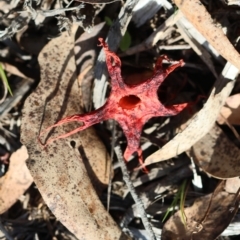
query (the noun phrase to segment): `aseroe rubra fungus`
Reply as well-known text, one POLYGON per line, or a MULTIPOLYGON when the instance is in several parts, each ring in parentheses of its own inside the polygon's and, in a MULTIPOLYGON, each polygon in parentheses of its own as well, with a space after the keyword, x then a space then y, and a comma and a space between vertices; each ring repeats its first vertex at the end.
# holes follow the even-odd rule
POLYGON ((73 134, 83 130, 95 124, 105 120, 112 119, 116 120, 122 128, 127 139, 127 147, 124 153, 125 160, 127 161, 133 153, 137 152, 141 166, 143 163, 142 151, 140 145, 140 138, 143 126, 150 118, 160 116, 172 116, 177 114, 185 108, 189 104, 187 103, 179 104, 166 107, 159 101, 157 93, 158 88, 167 76, 170 73, 183 64, 182 59, 177 63, 172 65, 165 69, 162 66, 163 59, 169 60, 166 56, 162 56, 157 60, 152 77, 141 83, 134 85, 127 85, 123 80, 121 73, 121 62, 119 58, 115 53, 110 51, 104 40, 100 37, 100 46, 102 46, 106 55, 106 62, 111 81, 111 92, 109 97, 105 104, 98 109, 86 114, 77 114, 64 118, 48 128, 40 134, 39 139, 40 142, 40 136, 47 131, 53 128, 69 122, 78 121, 82 123, 82 125, 74 130, 60 136, 48 140, 45 144, 45 146, 56 139, 65 138, 73 134))

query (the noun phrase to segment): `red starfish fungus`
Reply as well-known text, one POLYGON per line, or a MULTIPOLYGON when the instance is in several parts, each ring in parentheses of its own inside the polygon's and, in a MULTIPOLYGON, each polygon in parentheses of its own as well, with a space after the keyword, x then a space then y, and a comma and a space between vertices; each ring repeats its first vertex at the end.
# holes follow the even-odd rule
POLYGON ((138 152, 140 165, 143 163, 142 152, 140 145, 140 138, 143 126, 150 118, 158 116, 172 116, 177 114, 187 106, 187 103, 165 107, 158 99, 157 90, 169 73, 170 73, 183 64, 182 60, 176 63, 163 70, 162 63, 163 58, 168 60, 167 56, 162 56, 157 60, 154 71, 153 76, 149 79, 141 83, 134 85, 128 85, 124 83, 121 74, 121 62, 119 58, 115 53, 110 51, 104 40, 100 38, 100 46, 102 46, 106 55, 106 62, 111 81, 111 92, 109 97, 105 104, 97 110, 84 114, 78 114, 64 118, 53 125, 46 129, 43 133, 54 127, 70 122, 77 121, 81 122, 83 125, 70 132, 48 140, 45 145, 46 145, 52 141, 61 138, 65 138, 73 134, 83 130, 95 124, 105 120, 112 119, 116 120, 122 128, 127 139, 127 147, 124 153, 125 160, 127 161, 133 153, 138 152))

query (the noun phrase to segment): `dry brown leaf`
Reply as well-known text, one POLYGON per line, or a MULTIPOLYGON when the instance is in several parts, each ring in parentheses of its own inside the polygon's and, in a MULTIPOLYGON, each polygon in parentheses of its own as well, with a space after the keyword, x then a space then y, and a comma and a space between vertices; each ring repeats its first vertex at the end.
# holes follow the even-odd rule
POLYGON ((239 197, 239 191, 235 194, 230 194, 221 190, 223 184, 219 185, 214 193, 198 198, 191 207, 187 208, 184 210, 186 218, 186 225, 183 224, 180 211, 176 212, 166 223, 163 228, 162 235, 162 240, 197 240, 202 239, 213 240, 220 235, 229 224, 232 219, 237 212, 240 198, 239 197))
POLYGON ((25 146, 22 146, 22 147, 12 154, 10 158, 10 163, 9 168, 7 172, 4 176, 0 178, 0 214, 1 214, 8 210, 17 200, 29 187, 32 183, 33 179, 26 165, 26 161, 28 158, 28 154, 27 150, 25 146))
POLYGON ((217 80, 214 85, 213 89, 207 101, 204 106, 193 118, 188 121, 187 126, 183 131, 179 133, 170 141, 159 150, 148 157, 145 162, 145 165, 147 165, 168 159, 174 157, 183 152, 187 150, 206 134, 207 134, 214 124, 219 112, 225 101, 225 100, 229 95, 234 85, 235 81, 227 79, 225 76, 229 76, 228 73, 231 69, 235 70, 229 78, 231 79, 235 79, 238 73, 234 66, 226 64, 222 74, 217 80))
POLYGON ((233 144, 216 124, 208 133, 195 144, 193 146, 191 151, 194 158, 195 163, 206 172, 216 178, 224 179, 231 178, 239 176, 240 168, 240 149, 233 144))
POLYGON ((185 16, 194 26, 207 40, 217 51, 221 55, 228 61, 240 70, 240 56, 228 39, 224 34, 221 28, 220 28, 215 25, 213 20, 200 0, 174 0, 175 3, 185 16))
POLYGON ((225 104, 222 108, 219 115, 217 120, 219 124, 224 124, 226 119, 227 119, 228 123, 234 125, 240 125, 240 94, 236 94, 227 98, 225 104))
MULTIPOLYGON (((104 240, 121 239, 122 233, 110 216, 106 211, 100 201, 93 187, 93 182, 98 181, 94 186, 99 187, 99 181, 105 183, 107 182, 108 177, 105 173, 106 160, 108 155, 104 146, 99 140, 93 129, 88 129, 67 138, 56 141, 43 149, 37 141, 39 131, 51 125, 58 120, 66 116, 81 112, 79 104, 79 96, 74 55, 74 35, 70 36, 65 32, 58 38, 51 40, 44 48, 39 56, 39 62, 41 69, 41 81, 35 92, 26 100, 23 111, 23 116, 21 132, 21 139, 27 146, 31 160, 28 161, 28 166, 41 193, 46 203, 59 220, 74 234, 80 239, 99 240, 104 240)), ((68 126, 60 127, 50 132, 49 136, 62 134, 68 132, 70 127, 76 128, 77 124, 66 124, 68 126)))

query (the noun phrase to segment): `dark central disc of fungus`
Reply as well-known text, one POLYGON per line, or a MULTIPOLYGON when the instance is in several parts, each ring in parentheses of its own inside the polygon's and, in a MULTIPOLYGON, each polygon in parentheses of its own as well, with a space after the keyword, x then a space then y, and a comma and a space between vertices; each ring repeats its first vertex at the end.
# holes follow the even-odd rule
POLYGON ((132 109, 141 101, 140 98, 134 95, 127 95, 129 96, 124 96, 124 97, 120 99, 119 103, 120 107, 122 107, 124 109, 132 109))

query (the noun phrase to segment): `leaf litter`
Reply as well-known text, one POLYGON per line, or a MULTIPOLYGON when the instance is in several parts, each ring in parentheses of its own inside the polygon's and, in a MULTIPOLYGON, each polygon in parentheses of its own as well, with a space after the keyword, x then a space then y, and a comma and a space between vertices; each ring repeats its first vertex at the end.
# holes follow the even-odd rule
MULTIPOLYGON (((182 227, 179 218, 175 218, 173 225, 180 229, 181 234, 203 238, 214 239, 225 229, 238 209, 238 157, 238 147, 231 142, 233 137, 224 126, 220 129, 215 123, 221 109, 233 88, 236 90, 238 70, 232 65, 238 66, 238 53, 233 47, 233 39, 227 39, 219 26, 215 24, 217 11, 212 11, 210 3, 195 1, 174 1, 181 8, 176 13, 176 20, 172 15, 173 7, 169 1, 162 1, 156 16, 139 27, 143 34, 133 34, 135 30, 130 21, 136 1, 127 1, 121 9, 120 2, 100 7, 86 3, 84 8, 70 4, 66 8, 49 3, 44 9, 38 9, 35 4, 25 3, 29 16, 21 23, 20 18, 24 17, 24 13, 17 14, 16 22, 9 20, 8 28, 0 34, 4 38, 11 36, 17 31, 17 46, 23 44, 24 48, 16 50, 23 60, 26 56, 22 49, 28 50, 38 54, 41 71, 41 81, 36 89, 25 102, 23 111, 21 139, 28 149, 30 157, 27 163, 36 184, 49 208, 64 225, 79 238, 94 239, 127 239, 127 235, 135 239, 159 239, 163 228, 163 238, 171 216, 166 224, 161 222, 183 181, 198 176, 203 183, 200 189, 193 183, 185 193, 185 201, 181 203, 180 217, 184 211, 190 218, 188 231, 182 227), (118 18, 111 28, 107 38, 111 51, 116 52, 122 35, 127 29, 133 47, 144 39, 155 42, 150 47, 141 49, 136 47, 134 51, 140 55, 132 57, 119 51, 114 57, 121 56, 123 77, 130 75, 127 80, 131 83, 132 75, 125 71, 129 65, 135 73, 141 69, 151 72, 155 61, 160 55, 167 54, 172 59, 184 59, 185 65, 176 72, 171 73, 161 86, 159 92, 159 101, 166 108, 179 102, 171 98, 181 99, 181 103, 195 102, 193 112, 190 106, 176 117, 151 119, 144 125, 142 138, 138 137, 138 150, 142 149, 141 158, 146 160, 145 165, 149 172, 145 174, 136 168, 137 158, 132 154, 136 149, 127 156, 130 178, 133 183, 147 213, 143 225, 139 217, 142 214, 137 203, 132 204, 129 192, 133 194, 122 181, 122 177, 113 154, 114 175, 110 175, 108 154, 115 145, 128 150, 130 137, 124 138, 121 128, 109 121, 97 125, 95 129, 88 129, 50 144, 44 150, 37 142, 37 135, 49 126, 67 117, 77 113, 81 115, 92 111, 92 93, 95 106, 102 103, 109 98, 108 76, 106 71, 102 70, 101 81, 95 80, 93 85, 93 69, 97 55, 97 38, 106 36, 102 22, 96 30, 94 25, 107 11, 111 20, 118 16, 110 11, 112 6, 118 7, 120 13, 118 18), (94 32, 88 35, 78 28, 79 43, 74 38, 74 34, 68 36, 66 32, 48 43, 47 35, 42 35, 42 43, 36 48, 31 38, 29 25, 24 29, 22 23, 27 24, 32 17, 36 25, 40 23, 45 27, 45 21, 61 12, 61 17, 57 16, 59 30, 71 32, 73 23, 82 26, 85 30, 94 32), (191 33, 195 27, 209 44, 196 43, 196 35, 187 36, 187 23, 182 20, 183 14, 192 25, 191 33), (187 83, 176 92, 170 83, 176 78, 185 79, 187 74, 187 83), (214 53, 205 45, 211 44, 228 62, 223 71, 223 59, 214 59, 214 53), (214 190, 216 181, 214 178, 226 179, 226 191, 214 190), (106 205, 106 185, 111 177, 113 191, 109 191, 111 202, 106 205), (209 97, 198 102, 194 100, 202 94, 209 97), (148 39, 150 30, 156 29, 156 34, 148 39), (102 204, 109 206, 113 220, 102 204), (201 203, 205 207, 202 212, 196 211, 195 206, 201 208, 201 203), (150 238, 148 226, 152 226, 153 234, 150 238), (196 8, 200 10, 193 17, 192 10, 196 8), (195 223, 202 228, 193 230, 195 223), (89 18, 82 18, 80 14, 87 14, 89 18), (34 18, 35 9, 40 15, 34 18), (148 35, 143 29, 148 27, 148 35), (162 163, 158 161, 172 159, 162 163), (226 215, 228 220, 222 223, 226 215), (189 159, 195 160, 196 166, 189 159), (96 102, 97 97, 103 101, 96 102), (197 54, 204 62, 199 61, 197 54), (213 75, 216 79, 213 86, 213 75), (171 50, 178 49, 174 54, 171 50), (168 30, 162 34, 163 29, 168 30), (187 151, 188 155, 182 153, 187 151)), ((71 131, 78 126, 73 122, 50 130, 46 137, 50 139, 71 131)), ((8 225, 6 219, 2 224, 6 234, 16 236, 16 231, 8 225)), ((20 76, 30 76, 35 78, 33 74, 20 73, 13 68, 7 69, 20 76)), ((227 122, 236 137, 239 128, 231 126, 233 122, 227 122)), ((26 198, 22 196, 18 199, 26 206, 26 198)), ((213 8, 220 9, 224 4, 217 3, 213 8)), ((107 63, 97 61, 97 68, 107 63)), ((111 62, 111 68, 118 69, 116 63, 111 62)), ((232 235, 236 235, 240 231, 232 230, 232 235)), ((237 218, 229 225, 238 223, 237 218)), ((226 15, 230 21, 235 17, 226 15)), ((13 60, 12 67, 18 66, 13 60)), ((175 235, 169 239, 178 239, 175 235)), ((9 86, 13 86, 10 78, 9 86)), ((134 129, 135 125, 131 127, 130 132, 134 129)), ((229 115, 223 121, 228 121, 229 115)), ((12 104, 8 108, 10 112, 12 104)), ((6 162, 1 166, 7 166, 6 162)))
POLYGON ((191 207, 184 209, 184 216, 186 223, 182 221, 181 216, 181 211, 176 212, 166 223, 163 228, 162 237, 163 240, 170 239, 185 239, 183 240, 192 239, 216 239, 229 223, 237 212, 240 199, 239 196, 239 190, 234 194, 230 194, 222 190, 224 183, 222 182, 217 187, 213 193, 202 197, 198 198, 191 207))

